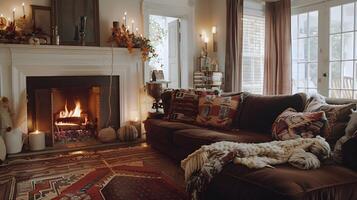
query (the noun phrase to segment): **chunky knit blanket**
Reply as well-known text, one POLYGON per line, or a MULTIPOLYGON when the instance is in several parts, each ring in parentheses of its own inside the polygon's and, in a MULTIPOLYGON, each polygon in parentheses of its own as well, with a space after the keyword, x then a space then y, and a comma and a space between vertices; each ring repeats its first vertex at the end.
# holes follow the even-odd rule
POLYGON ((293 140, 281 141, 276 141, 264 143, 253 144, 243 143, 227 142, 225 141, 203 146, 190 155, 185 159, 181 161, 181 166, 185 172, 185 177, 187 185, 187 190, 190 194, 192 199, 199 199, 207 186, 215 175, 219 174, 225 165, 233 161, 236 164, 244 165, 250 168, 258 168, 271 167, 278 164, 289 163, 293 166, 302 169, 315 169, 320 167, 320 161, 329 157, 331 152, 329 145, 324 138, 318 136, 315 138, 301 138, 293 140))

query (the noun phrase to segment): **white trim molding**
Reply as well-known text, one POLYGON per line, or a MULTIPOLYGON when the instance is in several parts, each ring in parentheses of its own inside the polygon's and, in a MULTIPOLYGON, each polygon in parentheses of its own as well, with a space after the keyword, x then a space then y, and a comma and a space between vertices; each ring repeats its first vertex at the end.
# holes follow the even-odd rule
MULTIPOLYGON (((11 83, 0 82, 0 88, 10 88, 14 109, 20 122, 18 125, 24 132, 27 132, 27 114, 26 91, 26 78, 36 76, 81 76, 110 75, 112 71, 111 64, 112 49, 105 47, 83 47, 61 46, 41 46, 19 45, 0 45, 0 48, 8 48, 10 51, 10 66, 7 67, 11 70, 6 70, 8 74, 1 74, 4 76, 11 76, 11 83)), ((119 85, 120 91, 120 126, 136 117, 132 113, 140 113, 139 100, 139 94, 141 79, 142 62, 139 51, 129 55, 127 49, 116 48, 112 50, 114 54, 113 65, 113 75, 119 76, 120 81, 119 85)), ((4 67, 0 60, 0 66, 4 67)))

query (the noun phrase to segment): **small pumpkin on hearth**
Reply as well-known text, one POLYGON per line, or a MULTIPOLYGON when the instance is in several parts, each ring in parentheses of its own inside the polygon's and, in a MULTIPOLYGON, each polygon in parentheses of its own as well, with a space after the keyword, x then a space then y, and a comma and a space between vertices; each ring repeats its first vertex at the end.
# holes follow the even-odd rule
POLYGON ((117 138, 116 133, 114 129, 110 127, 102 129, 98 132, 98 138, 101 142, 106 143, 108 143, 115 142, 115 141, 117 138))
POLYGON ((124 142, 125 141, 135 141, 138 137, 139 136, 138 131, 135 126, 130 125, 126 125, 122 127, 118 130, 118 136, 119 140, 124 142))

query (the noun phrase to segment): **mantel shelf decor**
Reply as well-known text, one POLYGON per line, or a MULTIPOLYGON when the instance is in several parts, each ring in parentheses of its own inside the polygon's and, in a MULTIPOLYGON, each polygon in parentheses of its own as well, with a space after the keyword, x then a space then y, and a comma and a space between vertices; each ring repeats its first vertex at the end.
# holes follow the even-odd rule
POLYGON ((141 52, 141 57, 144 62, 150 60, 150 59, 158 56, 155 51, 154 47, 151 45, 151 41, 147 38, 143 37, 143 36, 138 34, 138 29, 136 29, 136 33, 135 35, 133 25, 134 21, 132 21, 132 31, 129 30, 129 26, 126 26, 126 14, 124 18, 125 22, 120 26, 118 21, 114 21, 113 24, 112 32, 112 36, 110 37, 108 42, 112 43, 115 42, 118 46, 119 47, 123 47, 128 49, 129 53, 132 53, 134 48, 139 48, 141 52))

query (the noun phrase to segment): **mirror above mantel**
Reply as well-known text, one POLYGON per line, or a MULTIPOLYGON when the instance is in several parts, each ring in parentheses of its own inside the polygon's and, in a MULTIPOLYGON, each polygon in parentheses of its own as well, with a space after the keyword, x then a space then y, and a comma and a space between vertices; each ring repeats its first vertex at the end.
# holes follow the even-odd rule
POLYGON ((87 46, 100 46, 99 15, 99 5, 98 0, 52 0, 52 17, 53 31, 53 39, 52 43, 56 45, 56 31, 59 37, 59 45, 71 45, 78 46, 76 45, 87 46), (84 41, 80 40, 84 36, 84 41))

